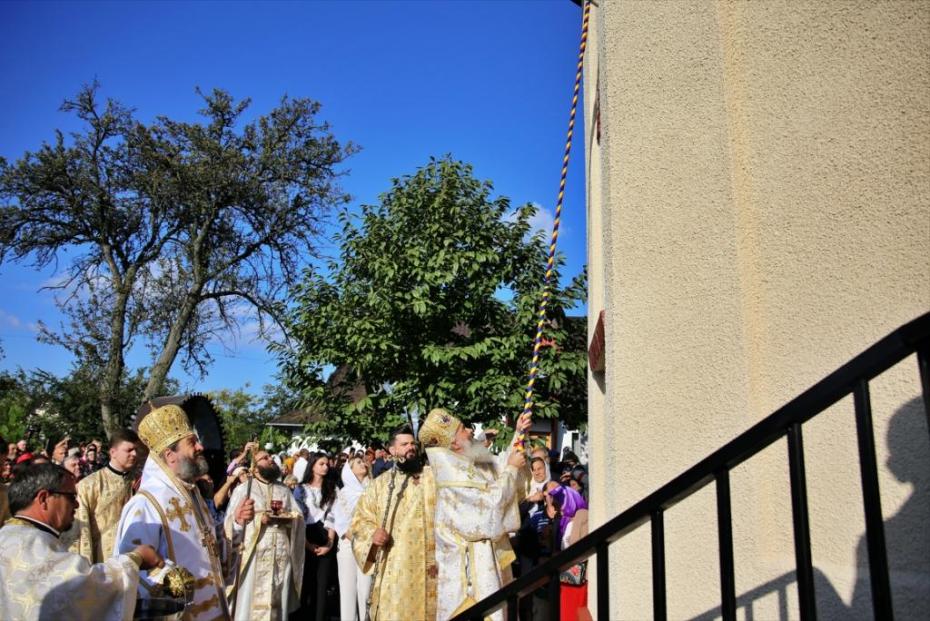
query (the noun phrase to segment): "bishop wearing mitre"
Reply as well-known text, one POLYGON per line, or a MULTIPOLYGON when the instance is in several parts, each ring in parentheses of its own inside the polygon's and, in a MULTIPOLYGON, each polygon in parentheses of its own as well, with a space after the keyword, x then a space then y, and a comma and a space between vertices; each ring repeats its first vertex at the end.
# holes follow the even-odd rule
MULTIPOLYGON (((193 602, 185 611, 185 620, 210 621, 216 619, 229 620, 229 614, 213 519, 194 481, 208 471, 208 465, 203 455, 204 448, 199 442, 184 410, 177 405, 169 404, 154 409, 141 419, 138 426, 138 435, 150 452, 144 467, 139 490, 124 507, 117 530, 114 554, 123 553, 140 544, 150 544, 165 558, 189 571, 195 579, 193 602)), ((141 597, 149 597, 148 590, 140 589, 141 597)))
MULTIPOLYGON (((512 580, 511 564, 515 559, 507 534, 520 528, 519 502, 526 485, 525 455, 513 447, 495 457, 482 442, 475 442, 472 429, 463 425, 459 419, 441 408, 430 411, 418 434, 434 473, 437 490, 435 525, 435 547, 438 570, 437 620, 445 621, 498 590, 512 580)), ((516 431, 523 431, 530 426, 529 417, 520 417, 516 431)), ((499 610, 489 618, 502 621, 505 613, 499 610)))

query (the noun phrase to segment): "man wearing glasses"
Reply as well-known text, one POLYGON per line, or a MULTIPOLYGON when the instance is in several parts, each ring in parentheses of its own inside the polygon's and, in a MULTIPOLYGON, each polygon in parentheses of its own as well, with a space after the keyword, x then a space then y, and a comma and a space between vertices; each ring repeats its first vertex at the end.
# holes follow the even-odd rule
POLYGON ((162 558, 151 546, 139 545, 131 551, 92 566, 82 555, 70 552, 60 540, 61 533, 71 527, 78 504, 75 477, 62 467, 49 463, 26 466, 9 488, 10 509, 14 516, 0 530, 0 618, 28 621, 43 619, 98 619, 107 621, 131 618, 134 609, 140 569, 151 569, 163 564, 162 558))

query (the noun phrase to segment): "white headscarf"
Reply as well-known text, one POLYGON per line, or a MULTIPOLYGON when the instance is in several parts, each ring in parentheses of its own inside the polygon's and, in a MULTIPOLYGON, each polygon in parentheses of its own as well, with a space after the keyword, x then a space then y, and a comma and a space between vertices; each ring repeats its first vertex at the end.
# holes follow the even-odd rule
POLYGON ((299 483, 302 483, 306 470, 308 466, 308 460, 301 456, 296 461, 293 467, 293 472, 292 472, 299 483))
POLYGON ((350 466, 351 460, 342 467, 341 475, 343 486, 338 492, 333 510, 334 527, 339 537, 343 536, 349 528, 356 505, 365 488, 370 483, 370 476, 360 482, 350 466))

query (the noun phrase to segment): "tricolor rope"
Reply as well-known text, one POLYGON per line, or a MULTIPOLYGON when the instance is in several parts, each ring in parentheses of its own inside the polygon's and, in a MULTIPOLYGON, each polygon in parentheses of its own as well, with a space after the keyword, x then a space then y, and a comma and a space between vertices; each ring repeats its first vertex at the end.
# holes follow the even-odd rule
MULTIPOLYGON (((534 341, 533 353, 525 396, 524 410, 521 416, 532 417, 534 384, 538 375, 540 354, 543 341, 543 334, 549 300, 552 275, 554 271, 555 257, 570 154, 572 145, 576 112, 583 72, 583 62, 587 39, 590 3, 586 0, 584 3, 581 38, 566 143, 562 163, 561 175, 549 250, 546 273, 544 278, 542 298, 538 311, 536 335, 534 341)), ((525 444, 525 434, 520 432, 513 443, 522 450, 525 444)))

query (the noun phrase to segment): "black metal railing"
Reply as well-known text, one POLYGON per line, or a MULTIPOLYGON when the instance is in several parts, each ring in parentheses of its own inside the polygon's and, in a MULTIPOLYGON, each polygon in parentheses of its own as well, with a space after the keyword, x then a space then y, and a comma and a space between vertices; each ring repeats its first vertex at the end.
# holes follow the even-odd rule
POLYGON ((816 609, 805 472, 802 424, 852 393, 854 401, 873 609, 877 619, 893 619, 887 552, 882 515, 869 390, 869 381, 916 352, 925 414, 930 428, 930 312, 895 330, 806 391, 674 479, 555 556, 457 616, 452 621, 478 620, 506 605, 509 620, 517 621, 519 600, 548 583, 549 621, 559 620, 558 584, 560 571, 596 554, 597 597, 596 608, 598 619, 610 620, 609 545, 649 521, 651 527, 653 602, 654 619, 666 620, 664 512, 713 481, 716 486, 721 600, 720 614, 725 621, 736 620, 736 601, 729 471, 780 439, 787 436, 799 609, 802 620, 816 619, 816 609))

